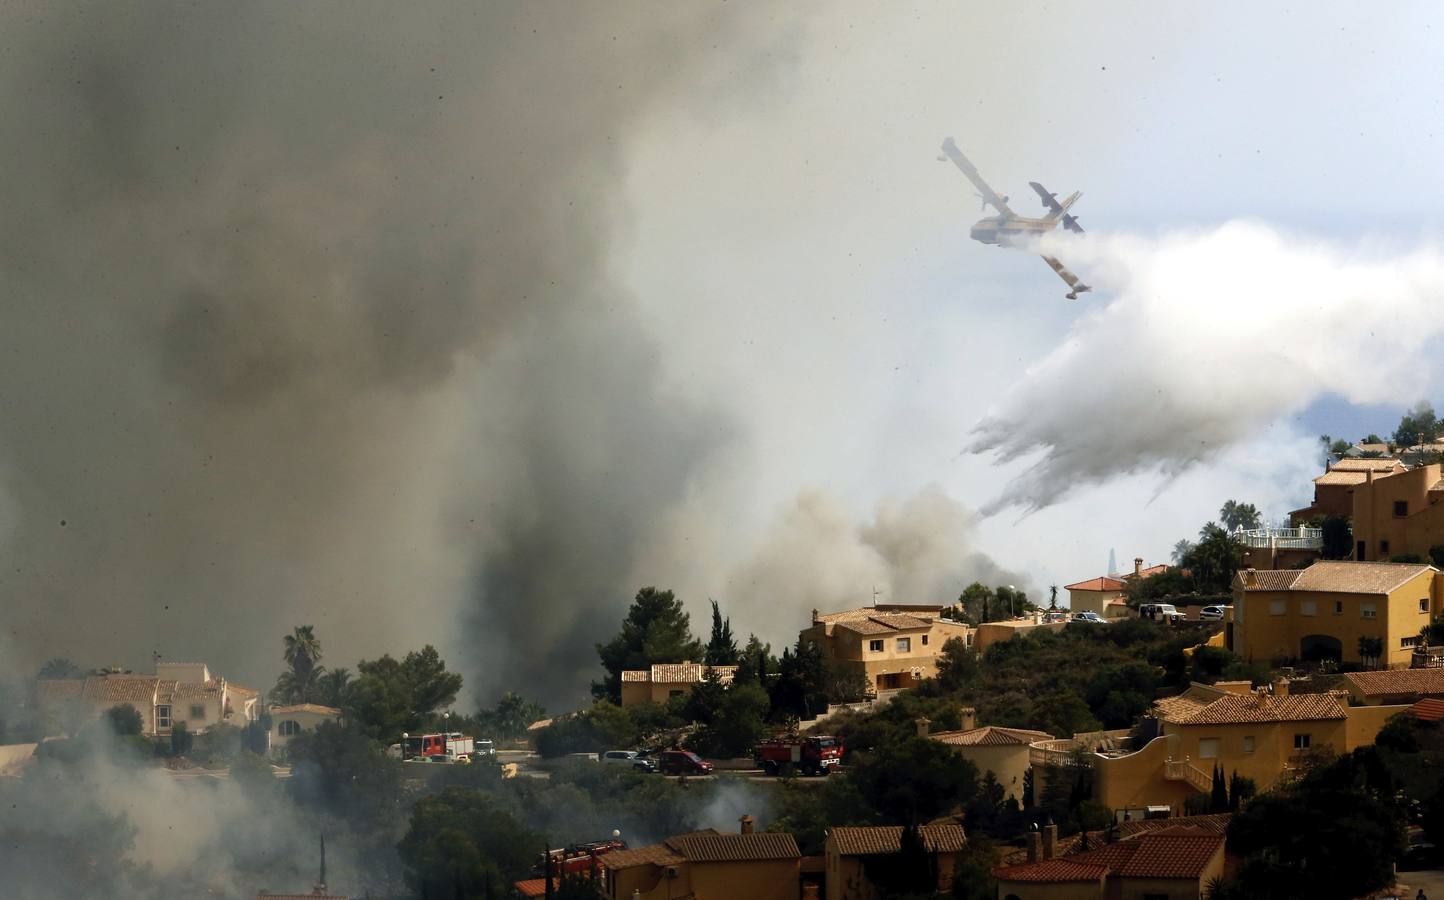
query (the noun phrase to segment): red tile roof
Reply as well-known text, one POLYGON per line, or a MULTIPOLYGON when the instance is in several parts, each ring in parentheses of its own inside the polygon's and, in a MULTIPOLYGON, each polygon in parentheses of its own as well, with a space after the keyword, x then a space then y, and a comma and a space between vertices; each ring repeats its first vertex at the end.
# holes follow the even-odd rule
POLYGON ((1089 881, 1108 873, 1123 878, 1156 879, 1199 879, 1214 859, 1222 852, 1225 837, 1221 834, 1197 833, 1186 828, 1173 833, 1159 832, 1148 833, 1093 849, 1047 860, 995 869, 993 874, 1000 880, 1034 882, 1089 881))
POLYGON ((1343 719, 1347 717, 1342 700, 1335 694, 1296 694, 1288 696, 1275 696, 1265 693, 1251 693, 1242 695, 1226 694, 1216 700, 1189 708, 1189 704, 1178 702, 1180 698, 1167 698, 1173 702, 1155 704, 1155 712, 1161 720, 1180 725, 1221 725, 1266 722, 1316 721, 1343 719))
POLYGON ((1346 673, 1343 677, 1364 696, 1381 696, 1407 694, 1425 695, 1434 694, 1444 695, 1444 668, 1424 668, 1420 669, 1397 669, 1346 673))
POLYGON ((1106 866, 1075 863, 1066 858, 1053 859, 994 869, 993 874, 998 881, 1025 882, 1099 882, 1107 876, 1109 870, 1106 866))
POLYGON ((1435 569, 1427 564, 1374 562, 1328 561, 1321 560, 1302 570, 1254 570, 1255 585, 1247 585, 1247 570, 1239 572, 1234 583, 1235 588, 1242 586, 1249 591, 1277 591, 1286 590, 1336 593, 1386 594, 1402 586, 1409 581, 1435 569))
MULTIPOLYGON (((1137 819, 1118 823, 1113 827, 1114 839, 1120 841, 1134 838, 1143 834, 1169 833, 1225 835, 1232 814, 1222 813, 1193 816, 1173 817, 1165 819, 1137 819)), ((1077 852, 1082 840, 1082 833, 1059 839, 1055 852, 1059 858, 1077 852)), ((1002 859, 1004 865, 1010 866, 1026 864, 1027 849, 1016 849, 1005 854, 1002 859)), ((1089 831, 1089 840, 1092 846, 1098 847, 1107 841, 1107 831, 1089 831)))
POLYGON ((1430 698, 1426 698, 1415 703, 1406 711, 1410 716, 1423 721, 1433 722, 1444 719, 1444 700, 1430 698))
POLYGON ((696 684, 702 682, 709 668, 715 671, 723 684, 730 684, 739 666, 718 666, 710 667, 704 664, 685 662, 670 664, 653 664, 650 669, 638 670, 624 670, 621 674, 621 681, 628 682, 683 684, 696 684))
MULTIPOLYGON (((829 841, 840 856, 851 856, 896 853, 901 849, 902 826, 840 827, 832 828, 829 834, 829 841)), ((928 852, 947 853, 962 851, 966 844, 963 828, 956 824, 921 825, 920 832, 928 852)))
POLYGON ((1096 592, 1111 591, 1123 591, 1126 586, 1121 580, 1108 576, 1101 576, 1074 584, 1066 585, 1064 589, 1070 591, 1092 591, 1096 592))
POLYGON ((786 833, 755 832, 747 834, 694 834, 668 838, 665 843, 690 863, 799 859, 801 855, 793 835, 786 833))

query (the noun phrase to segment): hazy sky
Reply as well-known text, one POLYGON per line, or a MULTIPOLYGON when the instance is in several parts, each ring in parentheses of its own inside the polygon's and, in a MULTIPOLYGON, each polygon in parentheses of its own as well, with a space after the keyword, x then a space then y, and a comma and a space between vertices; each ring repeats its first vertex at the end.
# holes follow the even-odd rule
MULTIPOLYGON (((1194 8, 1104 3, 978 10, 955 4, 898 4, 816 19, 758 64, 742 63, 731 76, 765 82, 764 96, 745 108, 692 104, 658 119, 633 152, 629 192, 639 219, 625 257, 629 277, 661 331, 679 341, 668 368, 679 384, 734 398, 757 423, 755 452, 771 462, 760 497, 785 493, 790 483, 823 483, 864 508, 874 497, 935 479, 966 504, 979 507, 996 496, 1009 468, 958 453, 980 418, 1024 369, 1057 346, 1078 317, 1110 300, 1103 292, 1069 303, 1059 282, 1037 258, 969 242, 966 229, 980 214, 970 186, 952 166, 934 161, 942 135, 953 135, 994 186, 1026 214, 1038 208, 1026 181, 1086 194, 1075 209, 1086 229, 1148 233, 1245 217, 1300 233, 1413 247, 1432 235, 1443 188, 1437 176, 1440 84, 1430 50, 1433 11, 1422 4, 1378 14, 1336 3, 1285 10, 1238 3, 1194 8)), ((1275 516, 1307 501, 1318 431, 1387 430, 1398 411, 1326 402, 1259 432, 1256 440, 1178 477, 1123 477, 1024 519, 1005 511, 983 523, 981 549, 1030 576, 1035 588, 1100 574, 1110 547, 1157 562, 1231 496, 1253 501, 1275 516)), ((1435 372, 1420 371, 1417 382, 1398 385, 1400 403, 1430 396, 1435 372)), ((1101 420, 1129 413, 1103 405, 1090 412, 1101 420)))
POLYGON ((0 548, 0 622, 23 666, 53 655, 146 667, 151 653, 197 659, 264 688, 278 667, 280 633, 313 622, 335 664, 436 642, 482 696, 528 683, 554 707, 579 700, 595 665, 590 645, 613 630, 637 586, 677 588, 703 628, 708 597, 723 602, 739 631, 790 643, 812 606, 948 601, 972 578, 1044 589, 1100 574, 1110 553, 1157 562, 1233 497, 1278 516, 1308 501, 1319 434, 1391 429, 1401 405, 1435 395, 1434 366, 1440 95, 1430 6, 1155 5, 765 4, 480 7, 317 4, 73 12, 46 2, 0 8, 0 104, 11 214, 0 231, 0 548), (968 240, 979 206, 966 179, 935 156, 949 134, 1021 213, 1037 212, 1027 181, 1086 194, 1075 210, 1092 241, 1063 251, 1097 291, 1075 302, 1037 257, 968 240))

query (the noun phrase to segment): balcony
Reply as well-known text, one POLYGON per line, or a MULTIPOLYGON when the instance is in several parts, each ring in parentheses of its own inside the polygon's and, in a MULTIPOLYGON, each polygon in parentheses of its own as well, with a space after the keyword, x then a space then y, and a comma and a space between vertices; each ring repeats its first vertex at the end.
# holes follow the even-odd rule
POLYGON ((1322 528, 1296 527, 1272 527, 1247 530, 1238 528, 1232 535, 1239 543, 1248 548, 1259 548, 1313 550, 1323 550, 1322 528))

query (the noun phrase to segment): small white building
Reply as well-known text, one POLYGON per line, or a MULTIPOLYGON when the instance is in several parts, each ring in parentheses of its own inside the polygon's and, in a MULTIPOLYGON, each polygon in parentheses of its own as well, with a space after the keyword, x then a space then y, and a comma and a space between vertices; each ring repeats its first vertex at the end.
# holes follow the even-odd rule
POLYGON ((314 731, 322 722, 338 722, 343 711, 331 707, 308 703, 286 706, 271 706, 270 711, 271 720, 270 739, 270 747, 273 754, 284 751, 291 738, 305 731, 314 731))

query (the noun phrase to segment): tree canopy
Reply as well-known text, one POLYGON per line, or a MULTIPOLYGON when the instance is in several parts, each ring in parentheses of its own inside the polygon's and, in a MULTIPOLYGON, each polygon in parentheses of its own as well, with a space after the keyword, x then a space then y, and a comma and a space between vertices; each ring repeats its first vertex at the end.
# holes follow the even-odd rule
POLYGON ((1219 519, 1230 532, 1240 528, 1247 529, 1255 529, 1261 527, 1262 519, 1260 512, 1253 504, 1245 503, 1230 499, 1224 503, 1220 510, 1219 519))
POLYGON ((607 643, 597 645, 597 651, 606 672, 603 682, 593 685, 593 693, 620 702, 620 680, 622 671, 649 668, 652 664, 703 661, 703 646, 690 632, 690 617, 672 591, 648 586, 638 591, 617 635, 607 643))
POLYGON ((434 713, 451 704, 462 686, 462 676, 449 672, 434 646, 426 645, 422 650, 410 652, 399 662, 388 654, 376 660, 358 662, 359 675, 349 691, 351 717, 373 738, 395 742, 403 732, 415 731, 434 713))

